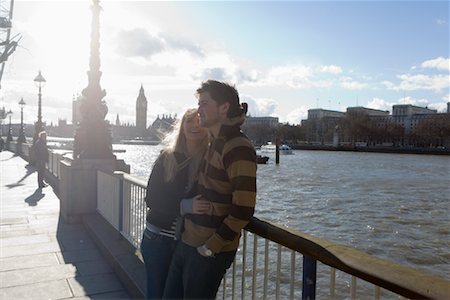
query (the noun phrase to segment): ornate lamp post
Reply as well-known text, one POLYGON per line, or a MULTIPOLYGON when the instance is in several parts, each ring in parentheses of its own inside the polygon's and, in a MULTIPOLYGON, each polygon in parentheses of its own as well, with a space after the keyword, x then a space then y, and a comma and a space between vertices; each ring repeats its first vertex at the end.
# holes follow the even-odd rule
POLYGON ((9 114, 9 124, 7 137, 6 142, 8 143, 12 141, 13 140, 12 136, 11 119, 12 112, 11 109, 6 113, 9 114))
POLYGON ((20 130, 18 138, 18 143, 22 143, 26 142, 26 140, 24 132, 23 115, 23 110, 26 103, 24 101, 22 97, 19 103, 19 104, 21 108, 21 117, 20 130))
POLYGON ((0 138, 2 137, 3 133, 3 127, 2 123, 5 118, 6 118, 7 114, 5 109, 4 107, 0 109, 0 126, 1 124, 0 138))
POLYGON ((38 112, 37 121, 35 125, 35 134, 33 138, 33 144, 38 138, 38 136, 39 132, 43 131, 42 116, 42 97, 41 90, 44 85, 45 85, 46 81, 44 77, 42 75, 40 70, 38 74, 35 78, 34 81, 36 85, 38 88, 38 112))
POLYGON ((90 56, 88 76, 88 85, 82 92, 82 101, 80 107, 80 112, 82 119, 79 126, 76 131, 74 141, 74 150, 73 154, 74 158, 89 159, 116 159, 112 152, 112 140, 109 125, 105 120, 108 109, 104 100, 101 100, 105 97, 106 91, 100 87, 100 80, 102 73, 100 70, 100 42, 99 17, 101 9, 99 4, 99 0, 93 0, 92 11, 92 19, 90 56))

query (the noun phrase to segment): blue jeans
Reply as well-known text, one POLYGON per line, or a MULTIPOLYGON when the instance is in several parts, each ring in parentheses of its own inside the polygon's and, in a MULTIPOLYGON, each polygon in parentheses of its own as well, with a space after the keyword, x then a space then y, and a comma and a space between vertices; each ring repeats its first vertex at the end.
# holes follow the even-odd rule
POLYGON ((215 299, 217 291, 220 285, 222 279, 226 271, 231 265, 235 257, 236 251, 218 253, 213 257, 203 257, 198 253, 196 248, 180 242, 177 246, 173 256, 166 282, 163 299, 215 299))
POLYGON ((176 247, 177 241, 172 238, 160 235, 146 230, 141 243, 141 251, 145 264, 147 283, 147 299, 162 299, 164 288, 171 260, 176 247))

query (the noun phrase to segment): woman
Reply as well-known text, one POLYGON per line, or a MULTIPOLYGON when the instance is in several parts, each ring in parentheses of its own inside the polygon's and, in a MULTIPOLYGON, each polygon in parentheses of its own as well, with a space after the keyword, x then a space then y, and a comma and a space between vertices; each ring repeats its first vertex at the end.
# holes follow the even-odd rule
POLYGON ((144 259, 147 277, 147 299, 161 299, 163 292, 167 274, 173 252, 177 242, 175 238, 177 219, 180 215, 180 202, 184 198, 183 209, 190 207, 185 213, 205 213, 209 208, 209 203, 196 198, 196 185, 199 167, 207 147, 208 141, 208 132, 199 126, 198 114, 196 109, 189 109, 183 116, 181 121, 173 132, 172 138, 173 142, 162 152, 155 163, 149 178, 145 200, 149 209, 146 219, 146 226, 141 245, 141 251, 144 259))

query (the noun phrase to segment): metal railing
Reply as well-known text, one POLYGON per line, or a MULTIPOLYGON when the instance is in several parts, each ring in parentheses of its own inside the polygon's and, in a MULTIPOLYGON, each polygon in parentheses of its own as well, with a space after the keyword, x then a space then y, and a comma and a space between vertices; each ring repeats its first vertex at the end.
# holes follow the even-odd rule
POLYGON ((59 179, 60 173, 60 162, 63 158, 63 155, 58 153, 56 153, 50 150, 49 153, 49 160, 47 164, 47 170, 54 176, 58 179, 59 179))
MULTIPOLYGON (((228 299, 324 299, 396 299, 400 296, 415 299, 444 299, 450 297, 450 281, 413 268, 403 266, 375 257, 354 249, 311 236, 307 234, 254 218, 253 218, 242 233, 238 251, 234 262, 224 277, 217 298, 228 299)), ((97 175, 98 193, 98 211, 132 244, 138 249, 145 226, 146 206, 144 202, 146 183, 122 172, 111 174, 98 171, 97 175)))

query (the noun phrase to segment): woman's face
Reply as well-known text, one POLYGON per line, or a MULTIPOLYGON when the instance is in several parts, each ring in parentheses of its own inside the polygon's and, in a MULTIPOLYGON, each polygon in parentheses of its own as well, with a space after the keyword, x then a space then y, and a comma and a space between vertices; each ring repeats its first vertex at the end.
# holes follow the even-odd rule
POLYGON ((185 135, 187 141, 194 141, 196 140, 200 142, 201 141, 207 136, 207 132, 205 128, 200 127, 198 114, 194 114, 193 116, 187 117, 186 118, 183 125, 183 131, 185 135))

